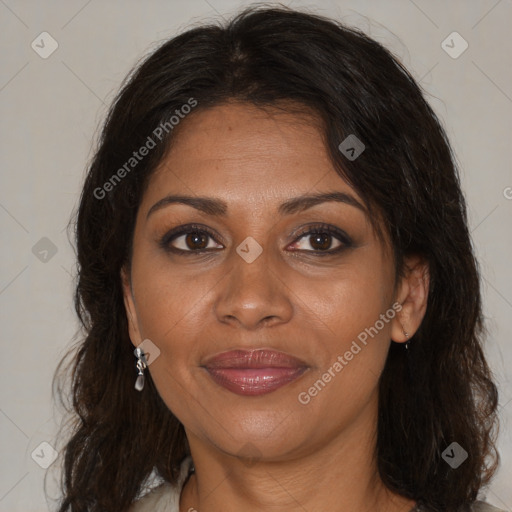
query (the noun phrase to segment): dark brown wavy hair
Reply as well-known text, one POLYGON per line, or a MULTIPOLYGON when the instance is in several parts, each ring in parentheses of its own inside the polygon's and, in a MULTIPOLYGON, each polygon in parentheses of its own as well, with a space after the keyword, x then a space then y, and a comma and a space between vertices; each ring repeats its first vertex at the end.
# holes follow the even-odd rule
POLYGON ((405 255, 421 254, 429 264, 430 284, 426 314, 407 351, 393 342, 379 384, 379 408, 376 456, 380 478, 390 490, 415 500, 434 511, 455 512, 473 502, 496 469, 497 391, 481 347, 485 332, 482 315, 479 272, 467 224, 466 209, 454 156, 441 124, 412 76, 390 52, 360 31, 323 17, 282 7, 259 6, 248 8, 226 23, 197 26, 163 43, 137 66, 124 83, 109 112, 83 186, 75 225, 77 265, 75 308, 81 323, 80 343, 60 363, 55 376, 56 392, 71 414, 71 432, 65 444, 59 512, 120 512, 130 507, 153 469, 165 480, 174 483, 181 460, 190 453, 183 426, 162 401, 149 374, 142 394, 133 389, 136 375, 133 347, 129 338, 119 270, 130 263, 133 232, 138 206, 153 171, 167 152, 176 130, 170 131, 110 192, 99 192, 153 132, 193 98, 197 103, 194 113, 234 100, 262 107, 301 108, 314 112, 322 122, 325 143, 338 174, 358 192, 368 207, 376 226, 383 226, 393 248, 397 276, 402 275, 405 255), (442 458, 443 451, 455 440, 470 454, 467 460, 454 471, 442 458), (350 134, 355 134, 367 147, 355 161, 347 160, 337 147, 350 134))

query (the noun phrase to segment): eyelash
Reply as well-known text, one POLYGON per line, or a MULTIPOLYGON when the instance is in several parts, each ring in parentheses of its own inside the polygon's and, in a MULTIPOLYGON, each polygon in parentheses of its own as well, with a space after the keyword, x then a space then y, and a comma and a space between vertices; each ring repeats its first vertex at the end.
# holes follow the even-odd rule
MULTIPOLYGON (((216 234, 211 230, 205 226, 192 224, 176 227, 164 235, 159 242, 160 247, 166 251, 185 256, 196 255, 200 255, 220 249, 184 250, 175 248, 170 245, 171 242, 183 235, 193 234, 206 234, 216 242, 216 234)), ((337 254, 348 248, 352 247, 353 243, 349 236, 344 231, 327 224, 320 224, 311 227, 297 234, 293 244, 305 237, 317 234, 328 234, 338 239, 341 244, 339 247, 325 251, 311 250, 304 250, 298 249, 293 251, 312 253, 318 256, 327 256, 337 254)))

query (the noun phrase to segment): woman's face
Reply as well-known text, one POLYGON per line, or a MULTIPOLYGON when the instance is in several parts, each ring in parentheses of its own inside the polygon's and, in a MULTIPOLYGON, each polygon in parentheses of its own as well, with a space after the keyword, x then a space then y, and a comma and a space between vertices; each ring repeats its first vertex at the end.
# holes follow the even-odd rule
POLYGON ((286 459, 318 449, 358 426, 375 426, 378 382, 394 331, 401 332, 393 290, 394 279, 393 262, 372 231, 361 198, 335 173, 314 118, 261 110, 249 105, 232 103, 196 113, 185 120, 169 154, 151 178, 137 214, 129 289, 125 280, 124 290, 132 343, 137 345, 147 338, 160 350, 158 357, 150 359, 149 371, 163 400, 185 427, 188 437, 233 455, 249 450, 265 459, 286 459), (331 194, 341 200, 307 200, 316 194, 331 194), (281 352, 283 357, 271 353, 249 356, 247 351, 259 349, 281 352), (173 201, 169 196, 187 196, 186 203, 173 201), (216 360, 212 356, 239 350, 216 360))

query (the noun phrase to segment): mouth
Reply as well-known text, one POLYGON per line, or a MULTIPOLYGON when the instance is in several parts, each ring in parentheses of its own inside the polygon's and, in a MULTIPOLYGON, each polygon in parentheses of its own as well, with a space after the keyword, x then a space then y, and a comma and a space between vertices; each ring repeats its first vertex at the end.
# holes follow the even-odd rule
POLYGON ((235 350, 221 353, 207 360, 203 366, 215 383, 238 395, 255 396, 272 392, 299 378, 309 367, 306 363, 285 353, 267 349, 260 349, 256 350, 235 350))

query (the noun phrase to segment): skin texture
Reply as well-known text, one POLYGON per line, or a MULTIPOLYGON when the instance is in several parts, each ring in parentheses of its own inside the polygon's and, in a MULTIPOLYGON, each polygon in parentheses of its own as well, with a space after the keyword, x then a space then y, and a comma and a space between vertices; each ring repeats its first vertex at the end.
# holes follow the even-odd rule
MULTIPOLYGON (((427 266, 415 256, 407 259, 409 270, 394 290, 394 268, 390 250, 382 246, 362 210, 351 205, 330 201, 290 215, 280 215, 276 208, 291 197, 322 192, 346 192, 362 203, 353 189, 336 174, 323 143, 320 128, 314 117, 260 109, 246 104, 230 103, 190 115, 182 124, 171 149, 150 180, 139 209, 135 229, 131 272, 122 271, 125 301, 131 340, 135 346, 149 338, 161 352, 148 369, 164 402, 185 427, 196 471, 184 487, 179 509, 213 512, 243 510, 315 511, 340 510, 408 512, 415 502, 386 491, 379 479, 374 458, 377 418, 378 382, 391 341, 402 343, 414 334, 424 316, 428 291, 427 266), (200 364, 211 354, 237 349, 270 348, 288 353, 306 362, 310 368, 296 381, 263 396, 239 396, 215 384, 200 364), (373 325, 396 301, 403 307, 306 406, 298 402, 298 394, 308 390, 366 328, 373 325), (190 223, 207 226, 217 234, 216 240, 206 237, 207 248, 219 249, 206 254, 175 255, 161 247, 158 242, 171 228, 190 223), (321 257, 313 236, 293 236, 319 224, 327 224, 344 230, 354 242, 339 253, 321 257), (210 215, 183 204, 170 204, 147 215, 151 207, 168 194, 217 197, 229 206, 225 216, 210 215), (241 258, 235 249, 250 235, 264 250, 252 264, 241 258)), ((183 235, 168 244, 184 250, 194 248, 183 235)), ((344 244, 333 236, 327 250, 344 244)))

